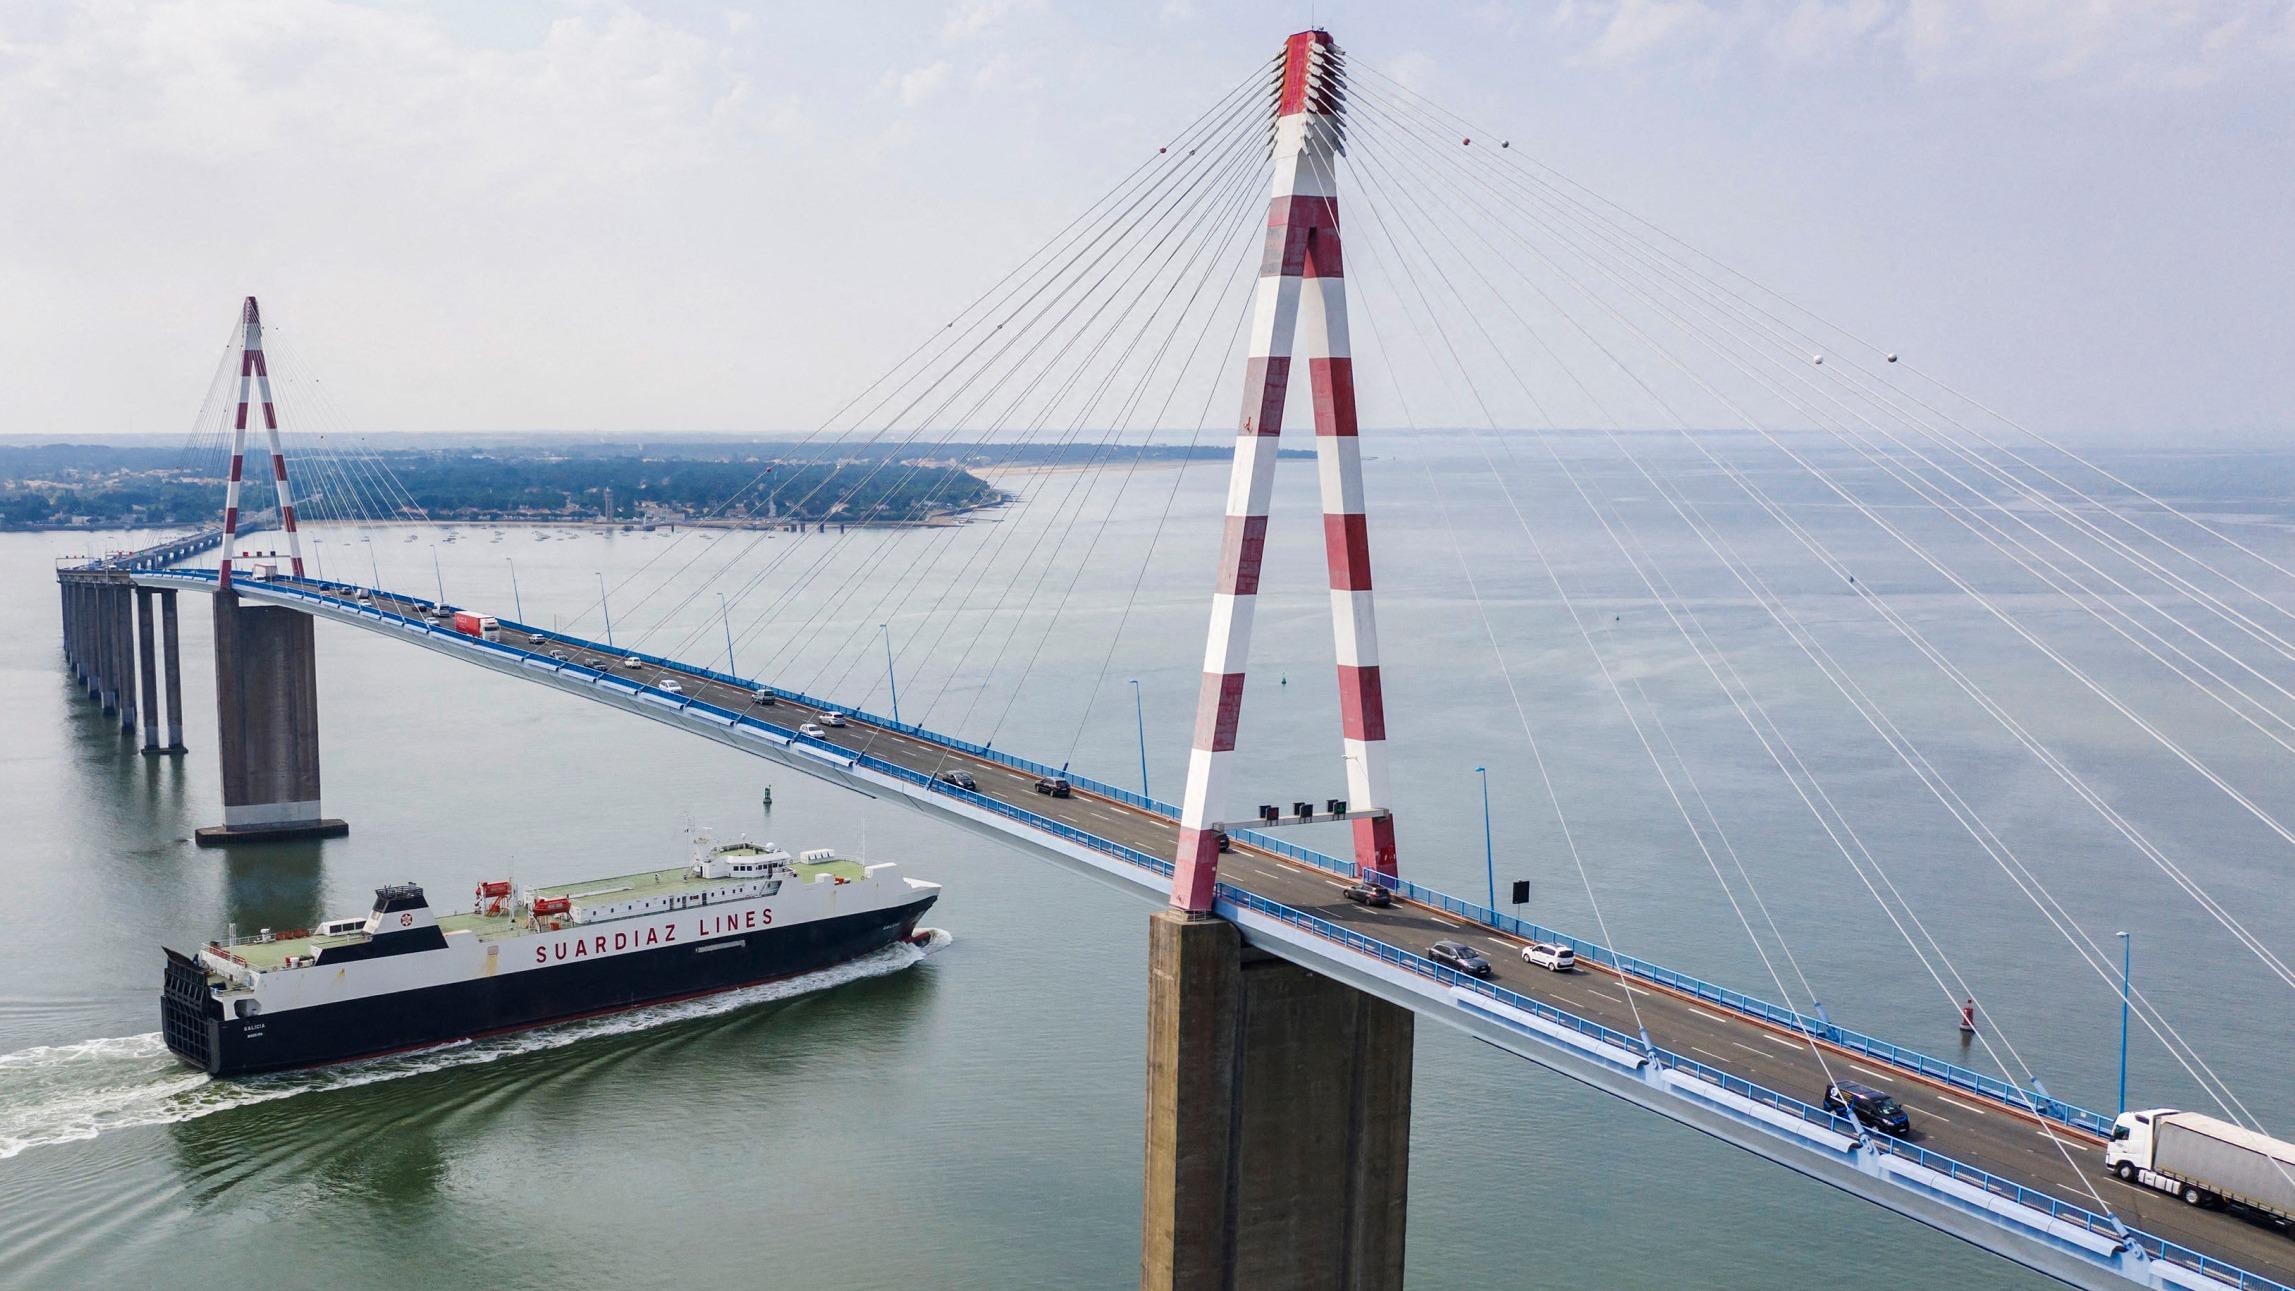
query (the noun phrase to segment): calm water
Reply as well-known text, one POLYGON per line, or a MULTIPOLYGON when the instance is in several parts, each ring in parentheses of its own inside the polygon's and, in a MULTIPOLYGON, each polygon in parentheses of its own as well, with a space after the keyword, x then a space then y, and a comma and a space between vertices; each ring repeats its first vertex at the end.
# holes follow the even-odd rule
MULTIPOLYGON (((0 874, 0 1282, 26 1287, 174 1282, 402 1286, 423 1260, 498 1286, 651 1285, 706 1278, 798 1287, 1122 1287, 1137 1277, 1145 905, 912 815, 639 721, 334 625, 320 629, 326 803, 354 832, 330 843, 208 853, 187 840, 218 815, 206 608, 185 598, 190 757, 147 761, 72 689, 60 658, 50 557, 127 539, 0 534, 0 874), (483 876, 548 882, 683 858, 687 826, 860 850, 946 883, 933 952, 895 951, 814 982, 310 1076, 216 1086, 172 1066, 154 1035, 160 944, 362 910, 377 882, 414 877, 447 894, 483 876)), ((1475 447, 1402 444, 1370 466, 1404 866, 1463 893, 1483 885, 1477 765, 1490 767, 1500 881, 1530 879, 1536 918, 1593 935, 1595 927, 1474 604, 1479 591, 1618 945, 1762 994, 1776 993, 1513 519, 1518 503, 1620 682, 1643 689, 1835 1020, 1956 1054, 1950 1008, 1576 498, 1527 444, 1502 494, 1475 447)), ((1052 474, 1015 481, 1026 502, 958 532, 759 539, 738 568, 781 563, 733 617, 741 670, 884 707, 882 621, 891 625, 903 715, 1129 784, 1140 776, 1129 679, 1141 680, 1151 787, 1168 797, 1181 775, 1224 467, 1138 472, 1100 532, 1117 480, 1052 474)), ((1409 1266, 1416 1286, 1902 1286, 1907 1268, 1974 1286, 2042 1286, 1998 1260, 1432 1026, 1419 1039, 1409 1266)), ((2288 995, 2166 882, 1722 482, 1652 449, 2091 933, 2138 930, 2138 978, 2251 1105, 2286 1129, 2288 995)), ((2114 1098, 2117 1002, 1614 454, 1592 441, 1568 449, 1595 495, 1616 506, 2053 1092, 2100 1107, 2114 1098)), ((1820 534, 2279 951, 2295 946, 2288 851, 1910 558, 1808 486, 1765 474, 1820 534)), ((513 564, 527 617, 601 633, 595 579, 653 567, 614 598, 616 640, 703 659, 725 651, 713 592, 679 603, 753 540, 460 527, 452 542, 326 532, 324 573, 429 587, 434 549, 449 598, 511 614, 513 564), (641 605, 638 591, 679 566, 685 578, 641 605)), ((1310 466, 1284 462, 1247 719, 1241 803, 1336 792, 1335 712, 1310 466)), ((1892 512, 2049 640, 2281 815, 2295 813, 2286 757, 1942 520, 1892 512)), ((2285 458, 2201 459, 2161 453, 2119 463, 2288 562, 2295 489, 2285 458)), ((2191 1101, 2161 1049, 2138 1038, 2136 1099, 2191 1101)))

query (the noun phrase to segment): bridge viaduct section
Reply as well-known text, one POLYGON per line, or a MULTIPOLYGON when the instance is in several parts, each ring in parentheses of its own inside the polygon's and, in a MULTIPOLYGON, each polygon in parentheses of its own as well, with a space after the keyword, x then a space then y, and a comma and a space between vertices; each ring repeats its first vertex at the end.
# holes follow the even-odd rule
POLYGON ((142 752, 148 756, 183 754, 182 694, 176 591, 137 588, 125 570, 82 569, 59 572, 64 648, 75 678, 107 714, 117 714, 120 732, 134 734, 141 716, 142 752), (161 742, 162 659, 164 663, 165 743, 161 742))

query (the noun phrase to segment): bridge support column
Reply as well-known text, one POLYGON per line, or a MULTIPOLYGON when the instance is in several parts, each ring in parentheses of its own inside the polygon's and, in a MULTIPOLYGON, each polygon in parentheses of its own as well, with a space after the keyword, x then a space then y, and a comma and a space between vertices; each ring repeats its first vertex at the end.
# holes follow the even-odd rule
POLYGON ((96 587, 96 630, 103 634, 103 712, 119 715, 127 691, 119 687, 119 673, 126 662, 121 656, 127 652, 119 648, 119 599, 109 587, 96 587))
POLYGON ((314 625, 311 617, 287 608, 242 605, 236 592, 218 591, 214 596, 214 646, 218 716, 218 748, 222 769, 225 823, 196 831, 196 842, 205 847, 277 839, 339 836, 348 832, 347 823, 321 815, 314 625))
POLYGON ((87 694, 92 699, 101 700, 102 684, 100 678, 103 651, 96 610, 96 589, 91 585, 84 584, 77 587, 75 612, 82 644, 80 678, 87 694))
POLYGON ((146 755, 157 755, 163 751, 159 743, 158 680, 153 603, 154 593, 138 587, 133 594, 135 599, 140 691, 140 711, 143 739, 141 752, 146 755))
POLYGON ((1225 921, 1167 909, 1151 916, 1147 1111, 1141 1291, 1342 1288, 1352 1291, 1399 1291, 1403 1284, 1413 1023, 1410 1012, 1242 945, 1239 929, 1225 921))
POLYGON ((159 592, 160 598, 168 738, 168 742, 162 753, 181 754, 187 751, 183 738, 182 691, 177 610, 177 592, 171 588, 159 592))
POLYGON ((108 590, 113 604, 112 616, 120 666, 117 684, 117 710, 120 732, 133 735, 138 714, 136 690, 137 681, 133 592, 132 585, 124 584, 108 590))

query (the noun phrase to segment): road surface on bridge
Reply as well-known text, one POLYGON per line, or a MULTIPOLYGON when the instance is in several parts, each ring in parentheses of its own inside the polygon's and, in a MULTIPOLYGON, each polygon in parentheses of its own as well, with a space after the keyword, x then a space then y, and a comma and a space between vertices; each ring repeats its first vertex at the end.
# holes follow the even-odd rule
MULTIPOLYGON (((1402 898, 1389 908, 1366 908, 1343 897, 1343 877, 1239 842, 1220 862, 1221 881, 1420 955, 1436 940, 1462 941, 1483 951, 1492 964, 1494 982, 1631 1036, 1637 1028, 1627 991, 1655 1043, 1812 1105, 1821 1103, 1827 1075, 1804 1038, 1591 964, 1573 973, 1556 974, 1520 960, 1522 941, 1402 898)), ((2295 1240, 2259 1222, 2187 1205, 2174 1197, 2120 1181, 2103 1169, 2101 1144, 2085 1134, 2034 1119, 1874 1062, 1829 1049, 1824 1058, 1835 1078, 1868 1083, 1897 1097, 1913 1118, 1913 1143, 2094 1210, 2091 1186, 2128 1225, 2284 1282, 2295 1283, 2295 1240)), ((979 793, 1151 855, 1171 857, 1178 843, 1176 820, 1078 789, 1062 800, 1035 791, 1035 775, 847 716, 847 726, 827 728, 824 742, 931 776, 954 770, 973 776, 979 793)), ((555 634, 504 628, 504 643, 546 654, 562 649, 573 662, 614 672, 644 685, 673 676, 688 697, 794 729, 818 714, 783 698, 771 707, 759 706, 752 691, 673 666, 623 667, 628 655, 555 634)), ((374 598, 374 608, 418 619, 428 617, 429 601, 385 595, 374 598)), ((1590 1169, 1584 1183, 1600 1186, 1590 1169)), ((309 589, 340 596, 333 587, 309 589)))

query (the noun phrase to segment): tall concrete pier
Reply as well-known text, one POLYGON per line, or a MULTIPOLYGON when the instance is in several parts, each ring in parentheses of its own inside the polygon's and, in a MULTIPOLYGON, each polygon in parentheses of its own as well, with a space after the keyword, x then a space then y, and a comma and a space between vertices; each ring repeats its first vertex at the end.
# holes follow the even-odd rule
POLYGON ((214 649, 218 714, 217 743, 222 769, 224 824, 197 830, 196 841, 203 846, 278 839, 339 836, 348 832, 346 822, 322 816, 321 801, 314 626, 310 616, 285 608, 243 605, 235 591, 214 593, 214 649))
POLYGON ((1244 946, 1238 928, 1223 920, 1166 909, 1151 917, 1147 1114, 1141 1291, 1400 1291, 1403 1274, 1414 1017, 1408 1011, 1244 946))

